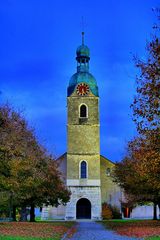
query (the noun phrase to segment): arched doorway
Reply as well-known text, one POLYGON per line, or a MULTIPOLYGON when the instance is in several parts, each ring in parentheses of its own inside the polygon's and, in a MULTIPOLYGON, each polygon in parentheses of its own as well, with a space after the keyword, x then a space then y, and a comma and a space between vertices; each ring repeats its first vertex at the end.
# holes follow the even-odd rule
POLYGON ((85 198, 82 198, 77 201, 76 210, 76 218, 79 219, 91 219, 91 204, 89 200, 85 198))

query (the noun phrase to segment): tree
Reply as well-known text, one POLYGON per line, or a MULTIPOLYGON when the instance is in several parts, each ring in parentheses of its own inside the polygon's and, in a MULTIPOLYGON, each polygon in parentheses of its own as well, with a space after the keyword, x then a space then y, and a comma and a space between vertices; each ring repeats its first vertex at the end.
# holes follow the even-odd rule
MULTIPOLYGON (((133 113, 133 120, 135 121, 139 135, 141 136, 141 140, 139 144, 139 149, 141 149, 139 158, 141 175, 146 178, 146 182, 151 186, 151 190, 154 200, 154 204, 160 206, 160 156, 159 152, 160 148, 159 141, 159 132, 160 120, 159 115, 160 111, 159 104, 160 75, 160 38, 159 34, 160 28, 160 9, 156 9, 158 14, 158 22, 156 26, 157 34, 153 36, 151 42, 147 45, 147 49, 148 55, 145 61, 135 58, 136 65, 140 70, 140 75, 137 79, 137 94, 134 98, 134 101, 132 105, 133 113)), ((131 145, 137 145, 137 142, 133 141, 131 145)), ((133 151, 135 151, 134 146, 132 146, 133 151)), ((156 218, 156 213, 154 217, 156 218)))
MULTIPOLYGON (((160 197, 160 179, 159 172, 160 160, 156 153, 150 150, 143 138, 138 137, 128 143, 127 155, 121 162, 116 164, 113 175, 115 180, 125 192, 128 196, 129 201, 131 200, 133 204, 137 203, 142 204, 148 202, 153 202, 155 206, 159 203, 160 197)), ((155 210, 156 209, 154 206, 154 219, 157 219, 155 210)))
POLYGON ((44 147, 40 145, 35 136, 33 129, 30 128, 22 115, 14 110, 9 106, 9 105, 5 105, 0 107, 0 191, 6 191, 10 197, 10 201, 13 207, 13 211, 15 214, 15 207, 20 207, 24 209, 28 206, 31 207, 31 215, 30 220, 33 221, 35 220, 34 211, 34 206, 41 206, 44 204, 49 204, 55 206, 61 203, 65 204, 69 199, 70 193, 64 185, 57 167, 56 163, 51 155, 47 151, 44 147))
POLYGON ((21 172, 19 172, 18 180, 19 184, 19 193, 18 198, 22 205, 26 207, 27 206, 31 206, 30 217, 30 221, 35 221, 34 214, 34 210, 35 206, 37 206, 41 207, 43 204, 48 205, 57 206, 60 204, 64 204, 68 202, 69 201, 70 193, 64 185, 63 181, 62 181, 60 173, 57 169, 56 163, 53 160, 52 156, 47 155, 45 151, 39 157, 39 160, 41 156, 42 157, 41 162, 38 163, 38 165, 32 165, 32 175, 28 176, 26 176, 21 172))
POLYGON ((136 82, 137 86, 136 93, 133 103, 131 106, 133 110, 133 120, 135 123, 137 128, 138 136, 128 143, 127 152, 126 156, 121 163, 118 163, 115 169, 114 177, 116 182, 118 182, 123 189, 129 194, 134 195, 137 202, 153 201, 154 205, 154 219, 158 218, 157 217, 156 210, 157 203, 160 208, 160 158, 159 131, 160 122, 159 115, 159 100, 160 78, 160 39, 159 35, 160 25, 159 26, 160 20, 160 10, 157 8, 158 18, 158 23, 156 29, 157 33, 152 38, 151 42, 147 46, 147 57, 144 61, 136 57, 134 58, 136 66, 140 71, 140 73, 137 77, 136 82))

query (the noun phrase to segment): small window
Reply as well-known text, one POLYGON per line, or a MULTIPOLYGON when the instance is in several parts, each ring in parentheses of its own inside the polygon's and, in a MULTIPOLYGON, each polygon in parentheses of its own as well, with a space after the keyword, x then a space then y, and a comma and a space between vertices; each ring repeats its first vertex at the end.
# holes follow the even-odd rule
POLYGON ((83 104, 83 105, 80 106, 80 118, 87 118, 87 106, 83 104))
POLYGON ((81 178, 87 178, 87 165, 85 161, 82 161, 81 164, 80 168, 81 172, 81 175, 80 173, 81 178))
POLYGON ((111 172, 111 170, 112 169, 108 168, 106 170, 106 175, 109 176, 110 176, 111 172))

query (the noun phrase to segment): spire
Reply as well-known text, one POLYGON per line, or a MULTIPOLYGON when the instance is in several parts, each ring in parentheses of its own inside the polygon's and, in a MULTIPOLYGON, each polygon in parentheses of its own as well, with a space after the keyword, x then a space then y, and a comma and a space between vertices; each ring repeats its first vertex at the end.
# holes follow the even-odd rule
POLYGON ((85 45, 84 44, 84 31, 82 31, 82 45, 80 45, 77 49, 76 53, 77 57, 76 55, 77 65, 77 72, 87 72, 89 71, 89 67, 90 53, 89 48, 85 45))
POLYGON ((84 45, 84 29, 85 25, 84 20, 84 16, 82 16, 82 45, 84 45))
POLYGON ((68 91, 67 96, 69 97, 75 90, 78 83, 84 83, 84 82, 89 85, 91 91, 94 95, 98 97, 98 87, 96 81, 96 80, 93 75, 89 72, 90 51, 84 42, 84 31, 82 28, 82 30, 80 33, 80 39, 81 45, 77 48, 76 53, 77 68, 77 72, 71 77, 67 91, 68 91))
POLYGON ((82 31, 82 45, 84 45, 84 31, 82 31))

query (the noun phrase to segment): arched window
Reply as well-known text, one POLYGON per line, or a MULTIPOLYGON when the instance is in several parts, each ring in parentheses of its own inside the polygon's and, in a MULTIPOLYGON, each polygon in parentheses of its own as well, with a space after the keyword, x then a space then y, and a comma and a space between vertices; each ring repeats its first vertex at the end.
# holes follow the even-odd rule
POLYGON ((80 165, 80 177, 83 178, 87 178, 87 163, 84 161, 82 161, 80 165))
POLYGON ((111 170, 112 169, 108 168, 106 170, 106 175, 109 176, 111 175, 111 170))
POLYGON ((87 118, 88 116, 88 110, 86 105, 84 104, 83 103, 80 107, 80 118, 87 118))

